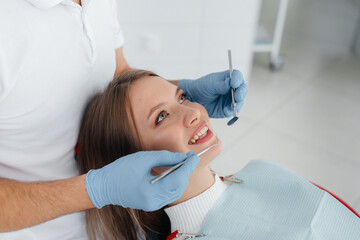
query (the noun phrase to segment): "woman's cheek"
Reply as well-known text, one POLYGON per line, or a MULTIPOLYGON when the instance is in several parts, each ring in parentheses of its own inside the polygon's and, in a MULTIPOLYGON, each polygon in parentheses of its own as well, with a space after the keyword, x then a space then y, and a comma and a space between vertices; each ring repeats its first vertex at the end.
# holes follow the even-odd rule
POLYGON ((160 175, 162 173, 170 168, 171 167, 155 167, 151 169, 151 174, 154 176, 160 175))
POLYGON ((174 152, 187 152, 187 150, 184 145, 183 133, 180 132, 178 127, 174 127, 172 128, 167 128, 163 130, 156 133, 153 137, 150 144, 151 150, 166 150, 174 152))

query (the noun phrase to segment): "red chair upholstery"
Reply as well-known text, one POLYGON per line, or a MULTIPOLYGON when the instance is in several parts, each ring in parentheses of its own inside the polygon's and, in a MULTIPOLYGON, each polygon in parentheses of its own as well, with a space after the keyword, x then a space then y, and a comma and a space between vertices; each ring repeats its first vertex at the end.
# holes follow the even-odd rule
POLYGON ((352 208, 350 206, 337 196, 329 191, 325 189, 314 183, 311 183, 314 185, 323 190, 327 192, 340 202, 345 206, 356 215, 356 216, 360 218, 360 215, 352 208))

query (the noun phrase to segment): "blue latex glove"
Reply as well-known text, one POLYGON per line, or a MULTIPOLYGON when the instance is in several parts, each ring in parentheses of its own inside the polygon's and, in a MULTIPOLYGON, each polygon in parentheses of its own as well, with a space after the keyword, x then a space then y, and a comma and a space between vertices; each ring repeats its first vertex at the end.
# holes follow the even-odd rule
POLYGON ((99 209, 108 204, 119 205, 126 208, 141 209, 147 211, 152 211, 157 210, 181 197, 187 186, 189 177, 197 166, 199 159, 192 151, 187 154, 181 153, 175 153, 167 151, 142 151, 121 158, 97 170, 91 170, 87 173, 86 180, 86 188, 90 198, 94 205, 99 209), (170 166, 175 165, 189 156, 189 158, 184 164, 175 171, 152 185, 149 181, 155 177, 149 171, 156 166, 170 166))
POLYGON ((231 87, 235 89, 234 96, 236 104, 236 109, 238 113, 244 103, 244 99, 247 93, 247 87, 242 76, 241 72, 237 70, 233 70, 231 82, 230 79, 229 69, 227 71, 209 74, 196 80, 180 80, 177 85, 184 91, 190 101, 197 102, 204 106, 208 112, 210 117, 215 118, 225 118, 233 116, 233 111, 231 91, 231 87))

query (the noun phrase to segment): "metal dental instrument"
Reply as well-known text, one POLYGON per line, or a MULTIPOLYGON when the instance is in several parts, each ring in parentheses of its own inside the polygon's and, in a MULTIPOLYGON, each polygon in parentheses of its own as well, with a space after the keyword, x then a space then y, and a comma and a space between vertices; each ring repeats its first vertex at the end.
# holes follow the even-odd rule
MULTIPOLYGON (((235 123, 238 119, 236 111, 236 105, 234 97, 234 93, 235 89, 233 88, 231 88, 232 101, 233 111, 233 118, 226 124, 229 126, 230 126, 235 123)), ((228 50, 229 67, 230 71, 230 81, 232 78, 232 71, 233 73, 232 61, 231 50, 228 50)))
POLYGON ((221 180, 230 182, 235 183, 242 183, 243 181, 243 180, 236 178, 232 177, 228 177, 226 176, 224 177, 220 177, 221 180))
MULTIPOLYGON (((185 163, 185 161, 189 158, 186 158, 186 159, 174 166, 165 171, 152 179, 150 182, 152 184, 163 178, 171 173, 177 169, 185 163)), ((217 145, 219 140, 217 138, 217 143, 214 144, 208 147, 207 147, 196 154, 199 157, 203 154, 210 150, 213 147, 217 145)))

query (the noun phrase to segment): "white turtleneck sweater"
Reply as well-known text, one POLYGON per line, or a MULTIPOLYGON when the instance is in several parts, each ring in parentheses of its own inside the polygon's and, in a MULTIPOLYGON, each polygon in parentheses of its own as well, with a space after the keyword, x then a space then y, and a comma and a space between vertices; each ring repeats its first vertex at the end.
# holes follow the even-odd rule
POLYGON ((202 224, 206 216, 206 215, 220 197, 230 185, 230 184, 222 182, 218 175, 215 176, 215 183, 208 189, 202 193, 186 201, 171 207, 165 208, 165 211, 169 218, 171 223, 171 232, 178 230, 184 233, 198 233, 201 229, 202 224))

